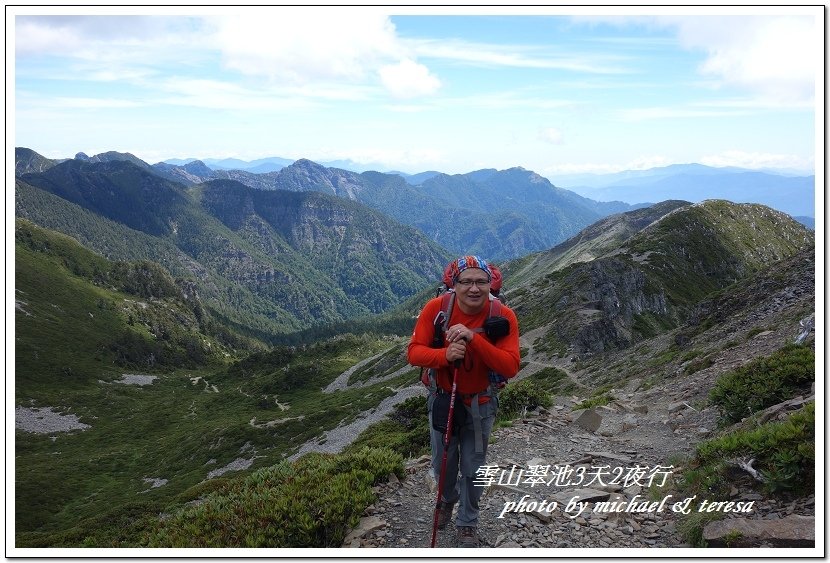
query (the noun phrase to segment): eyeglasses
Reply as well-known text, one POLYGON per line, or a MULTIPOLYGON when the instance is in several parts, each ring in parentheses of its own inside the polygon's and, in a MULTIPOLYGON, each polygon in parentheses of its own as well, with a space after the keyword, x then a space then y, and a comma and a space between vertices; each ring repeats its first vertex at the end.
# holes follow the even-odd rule
POLYGON ((485 279, 479 279, 475 280, 469 279, 459 280, 455 283, 458 285, 465 288, 469 288, 474 285, 479 286, 485 286, 490 284, 490 281, 485 279))

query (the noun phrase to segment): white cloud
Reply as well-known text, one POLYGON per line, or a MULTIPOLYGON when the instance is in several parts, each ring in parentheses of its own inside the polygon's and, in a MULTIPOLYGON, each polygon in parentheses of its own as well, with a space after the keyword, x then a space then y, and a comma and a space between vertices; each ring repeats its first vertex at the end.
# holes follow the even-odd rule
POLYGON ((200 47, 205 35, 201 20, 190 18, 173 18, 154 16, 17 16, 15 20, 15 57, 52 55, 90 61, 99 64, 103 62, 126 62, 150 64, 173 57, 181 59, 184 55, 184 49, 190 49, 186 56, 193 56, 193 47, 200 47))
POLYGON ((492 44, 455 40, 418 40, 408 43, 419 56, 442 59, 482 66, 540 69, 554 69, 595 74, 618 74, 630 72, 620 64, 621 58, 614 54, 571 54, 563 55, 547 52, 539 48, 519 45, 492 44))
POLYGON ((347 88, 358 84, 369 85, 376 79, 394 98, 410 98, 432 94, 440 88, 440 81, 427 67, 413 58, 411 50, 399 39, 394 25, 387 16, 373 10, 328 7, 321 9, 293 7, 247 12, 243 15, 209 20, 216 28, 215 39, 226 68, 254 77, 265 77, 273 84, 316 87, 334 83, 347 88))
POLYGON ((467 96, 433 98, 426 102, 406 105, 402 104, 388 105, 384 107, 390 111, 407 112, 412 112, 428 110, 500 111, 513 110, 553 111, 578 106, 580 102, 564 99, 545 98, 519 91, 502 91, 493 93, 477 93, 467 96))
POLYGON ((206 79, 171 78, 157 84, 157 88, 163 93, 155 101, 161 104, 245 112, 267 110, 294 110, 314 108, 317 104, 316 96, 304 95, 301 90, 285 89, 250 89, 236 83, 206 79))
POLYGON ((557 129, 552 127, 548 127, 541 130, 539 132, 538 138, 544 142, 556 145, 560 145, 564 143, 563 135, 561 131, 557 129))
POLYGON ((299 84, 337 79, 358 80, 364 78, 381 63, 400 57, 403 51, 397 40, 394 26, 388 18, 382 15, 355 10, 327 8, 276 8, 264 11, 247 11, 244 15, 226 16, 212 20, 217 29, 215 36, 226 66, 248 75, 265 76, 277 82, 299 84))
POLYGON ((764 115, 771 111, 778 111, 784 108, 798 110, 814 110, 814 103, 805 99, 790 102, 785 105, 779 100, 768 97, 760 98, 737 98, 709 99, 684 105, 674 106, 662 106, 627 109, 621 110, 619 116, 625 121, 640 121, 670 119, 727 118, 751 115, 764 115))
POLYGON ((723 85, 736 86, 754 92, 758 95, 785 103, 797 103, 813 100, 819 65, 824 52, 821 23, 817 18, 802 16, 770 16, 746 17, 705 17, 673 18, 668 21, 677 26, 679 39, 683 47, 690 49, 704 49, 707 53, 707 58, 700 67, 701 72, 720 81, 723 85))
POLYGON ((399 98, 407 98, 418 97, 435 93, 441 86, 440 80, 430 73, 429 69, 425 66, 409 59, 405 59, 396 64, 383 66, 378 71, 382 83, 392 96, 399 98))
POLYGON ((41 20, 24 18, 16 22, 15 31, 15 55, 19 57, 47 53, 65 53, 75 51, 84 45, 82 39, 74 30, 59 26, 45 25, 41 20))
MULTIPOLYGON (((691 51, 702 51, 707 54, 699 67, 700 74, 722 87, 738 87, 750 94, 779 104, 796 105, 814 101, 816 83, 822 76, 824 47, 822 13, 816 16, 785 14, 774 15, 735 15, 651 16, 574 18, 574 22, 589 23, 599 22, 619 26, 656 26, 674 30, 681 48, 691 51)), ((752 13, 763 11, 759 6, 752 13)))

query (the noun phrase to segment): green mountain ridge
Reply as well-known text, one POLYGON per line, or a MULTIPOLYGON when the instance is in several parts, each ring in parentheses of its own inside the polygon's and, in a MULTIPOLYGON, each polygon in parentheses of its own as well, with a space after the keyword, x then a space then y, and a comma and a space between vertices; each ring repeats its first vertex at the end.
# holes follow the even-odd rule
POLYGON ((164 180, 129 161, 117 159, 95 163, 74 159, 51 167, 43 172, 23 174, 21 180, 79 205, 107 218, 154 236, 169 235, 173 228, 174 217, 183 212, 189 203, 184 190, 181 186, 164 180))
POLYGON ((42 156, 30 149, 26 148, 17 147, 15 151, 15 175, 19 176, 25 173, 41 172, 57 164, 57 162, 42 156))
POLYGON ((73 160, 58 164, 39 174, 25 173, 16 186, 16 207, 20 214, 53 229, 69 228, 71 235, 112 258, 121 259, 126 245, 112 245, 107 239, 96 236, 97 227, 92 219, 74 226, 72 218, 60 219, 72 210, 63 202, 70 202, 140 233, 142 255, 128 257, 160 261, 177 276, 192 272, 207 304, 241 327, 277 334, 379 312, 401 301, 439 275, 450 256, 417 232, 352 202, 319 194, 300 197, 291 192, 260 192, 229 180, 190 188, 163 179, 143 168, 122 160, 92 163, 73 160), (270 200, 270 210, 282 209, 265 220, 255 215, 244 215, 246 224, 229 226, 219 220, 244 211, 228 209, 224 198, 236 198, 236 202, 270 200), (329 237, 335 216, 346 239, 339 242, 353 246, 348 252, 317 256, 308 255, 313 237, 329 237), (147 234, 168 249, 159 253, 148 243, 147 234), (61 210, 38 210, 41 205, 56 205, 61 210), (37 192, 41 190, 60 197, 59 202, 37 192))
POLYGON ((677 202, 667 202, 655 213, 635 211, 605 221, 603 229, 588 229, 581 235, 546 254, 536 255, 506 266, 504 272, 511 279, 510 302, 522 320, 524 330, 542 329, 538 344, 563 355, 570 351, 581 355, 628 347, 663 330, 675 327, 685 319, 694 305, 708 294, 722 289, 813 244, 813 233, 787 215, 759 205, 710 200, 700 204, 681 205, 677 202), (617 230, 622 233, 622 240, 604 240, 605 234, 617 230), (632 216, 645 217, 642 221, 625 225, 632 216), (594 253, 590 261, 580 261, 594 253))
POLYGON ((478 253, 495 260, 506 260, 551 247, 604 216, 634 208, 620 202, 596 202, 555 186, 537 174, 519 167, 501 171, 489 169, 454 175, 437 173, 414 186, 395 173, 366 172, 360 173, 322 166, 307 159, 300 159, 278 171, 258 174, 245 170, 212 170, 199 160, 180 165, 160 163, 151 166, 136 159, 133 155, 109 152, 83 159, 87 162, 112 162, 119 159, 134 163, 170 181, 192 186, 214 180, 234 180, 260 190, 317 191, 364 204, 406 225, 415 227, 455 254, 478 253))
POLYGON ((525 284, 551 270, 558 270, 573 263, 590 261, 618 247, 633 235, 671 211, 690 203, 682 201, 666 201, 652 206, 624 213, 615 214, 598 221, 567 240, 546 251, 527 255, 521 259, 513 260, 504 267, 512 275, 521 278, 525 284))

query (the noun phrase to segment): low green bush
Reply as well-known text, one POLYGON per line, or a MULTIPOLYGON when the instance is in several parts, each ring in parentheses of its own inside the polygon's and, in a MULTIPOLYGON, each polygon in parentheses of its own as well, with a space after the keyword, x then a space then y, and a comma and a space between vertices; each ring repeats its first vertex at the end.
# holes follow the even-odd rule
POLYGON ((707 368, 711 367, 715 363, 713 358, 707 356, 707 357, 696 359, 684 367, 684 373, 690 375, 707 368))
POLYGON ((348 454, 307 454, 293 463, 285 461, 228 484, 223 488, 210 494, 196 505, 183 508, 156 523, 143 543, 150 547, 339 547, 350 530, 356 526, 363 511, 375 498, 371 487, 393 473, 403 477, 403 457, 389 450, 365 448, 348 454))
POLYGON ((700 463, 704 465, 719 464, 724 459, 739 456, 749 456, 755 459, 756 467, 764 478, 764 486, 769 492, 791 491, 799 493, 810 493, 814 488, 815 456, 815 402, 810 402, 783 421, 767 423, 752 429, 735 431, 721 437, 698 444, 696 454, 700 463))
POLYGON ((798 345, 788 345, 768 357, 757 359, 720 377, 710 393, 709 398, 722 411, 722 422, 726 424, 737 422, 763 409, 794 397, 801 392, 808 390, 815 377, 815 356, 812 348, 798 345))
POLYGON ((498 419, 507 420, 521 416, 527 411, 539 407, 548 407, 552 405, 552 398, 541 383, 533 379, 529 378, 516 382, 510 382, 499 394, 499 406, 498 419))
MULTIPOLYGON (((677 488, 677 497, 695 497, 714 501, 730 499, 734 468, 729 461, 739 458, 754 459, 753 465, 760 473, 765 482, 759 486, 771 494, 788 498, 808 495, 814 491, 815 467, 815 406, 812 401, 783 421, 767 423, 754 428, 735 430, 717 438, 699 443, 694 454, 689 458, 672 464, 683 467, 680 477, 672 482, 677 488)), ((679 515, 677 529, 686 542, 695 547, 707 547, 701 531, 708 522, 725 517, 723 513, 693 511, 687 515, 679 515)))

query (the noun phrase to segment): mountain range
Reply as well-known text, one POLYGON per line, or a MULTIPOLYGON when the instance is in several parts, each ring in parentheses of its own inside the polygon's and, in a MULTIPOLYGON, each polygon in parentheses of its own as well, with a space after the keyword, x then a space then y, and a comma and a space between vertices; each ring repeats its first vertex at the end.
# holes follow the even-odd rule
POLYGON ((633 207, 620 203, 600 203, 557 188, 535 173, 519 168, 501 171, 483 170, 461 175, 435 174, 414 186, 398 175, 370 171, 358 173, 336 168, 329 168, 303 158, 275 172, 259 174, 238 170, 213 170, 197 160, 180 167, 159 164, 154 166, 169 179, 193 184, 216 178, 229 178, 261 190, 317 191, 360 202, 405 224, 415 227, 455 254, 483 253, 495 260, 514 258, 525 253, 546 248, 565 239, 583 227, 608 214, 628 210, 633 207))
MULTIPOLYGON (((236 326, 244 334, 265 337, 384 311, 418 291, 442 270, 450 255, 421 233, 353 201, 313 191, 296 192, 255 190, 232 180, 216 180, 189 187, 157 175, 152 167, 125 159, 106 159, 98 162, 72 159, 38 171, 21 173, 15 185, 15 214, 52 230, 63 232, 105 257, 115 260, 151 260, 159 263, 175 277, 191 278, 207 308, 236 326)), ((30 157, 26 162, 42 160, 30 157)))
MULTIPOLYGON (((554 185, 599 202, 625 202, 635 207, 671 199, 676 199, 697 202, 713 198, 746 203, 760 203, 790 214, 812 228, 815 216, 815 175, 804 171, 768 169, 755 170, 738 167, 716 167, 690 163, 603 174, 588 173, 576 174, 550 174, 545 177, 554 185)), ((203 163, 213 170, 235 169, 259 173, 279 170, 295 162, 288 159, 273 157, 248 162, 236 159, 202 159, 203 163)), ((343 169, 354 172, 365 172, 384 168, 342 160, 319 163, 326 167, 343 169)), ((416 185, 443 173, 436 171, 427 171, 415 174, 390 171, 386 173, 401 175, 409 184, 416 185)), ((183 165, 198 159, 164 161, 170 164, 183 165)))
POLYGON ((773 264, 812 247, 814 235, 802 225, 786 214, 758 204, 736 204, 720 200, 710 200, 697 204, 679 201, 666 201, 651 207, 607 218, 584 230, 576 237, 547 251, 507 263, 503 275, 520 280, 509 294, 511 304, 522 320, 524 330, 540 330, 540 346, 561 354, 586 355, 627 348, 640 341, 687 322, 691 310, 708 295, 718 292, 773 264))
MULTIPOLYGON (((93 156, 79 155, 73 161, 100 164, 116 161, 130 162, 149 173, 186 186, 195 186, 211 180, 232 180, 258 190, 315 191, 357 202, 374 209, 401 223, 418 229, 453 254, 481 253, 494 260, 503 260, 550 247, 604 216, 634 208, 619 202, 597 202, 555 187, 539 175, 521 168, 505 170, 482 170, 461 175, 435 174, 414 187, 399 175, 374 172, 357 173, 337 168, 329 168, 305 159, 298 160, 278 171, 258 174, 243 170, 212 169, 201 161, 192 161, 182 165, 163 163, 151 165, 129 154, 109 152, 93 156)), ((30 172, 28 162, 41 171, 45 160, 29 149, 18 148, 18 174, 30 172)), ((51 161, 55 165, 64 165, 66 161, 51 161)))
POLYGON ((815 228, 815 176, 801 173, 751 170, 734 167, 715 168, 698 164, 687 164, 609 174, 581 174, 553 176, 552 181, 533 172, 518 168, 500 171, 491 169, 451 175, 430 171, 414 174, 395 172, 380 173, 349 161, 336 161, 319 164, 303 159, 297 161, 276 157, 245 161, 237 159, 174 159, 150 165, 127 153, 108 152, 90 157, 80 152, 75 158, 96 162, 125 159, 152 169, 169 179, 191 185, 214 179, 232 179, 258 189, 318 190, 361 202, 405 224, 418 228, 454 254, 481 253, 498 260, 514 258, 558 244, 589 224, 607 215, 638 208, 669 199, 697 202, 715 198, 737 202, 760 203, 788 213, 810 228, 815 228), (469 218, 462 222, 459 213, 469 218))

